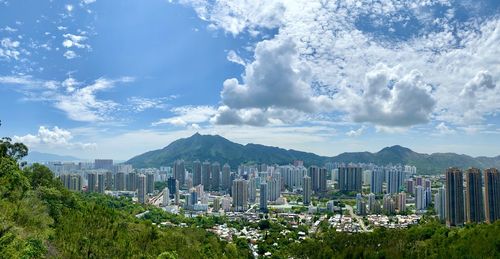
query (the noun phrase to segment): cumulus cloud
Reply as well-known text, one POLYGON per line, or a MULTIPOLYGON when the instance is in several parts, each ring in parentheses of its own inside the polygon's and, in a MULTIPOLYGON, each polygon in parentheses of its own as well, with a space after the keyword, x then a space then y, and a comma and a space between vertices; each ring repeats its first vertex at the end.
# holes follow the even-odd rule
POLYGON ((399 77, 394 70, 384 65, 380 65, 372 71, 367 74, 365 81, 366 86, 362 95, 353 97, 354 102, 351 107, 348 109, 354 121, 361 122, 370 122, 377 125, 403 127, 427 122, 434 107, 436 102, 431 95, 430 88, 422 80, 422 74, 416 70, 411 71, 409 74, 399 77))
MULTIPOLYGON (((254 62, 247 63, 243 83, 233 78, 225 82, 222 97, 223 104, 232 110, 222 109, 234 121, 238 121, 234 114, 242 113, 241 109, 259 109, 265 112, 268 107, 294 106, 294 101, 285 106, 282 99, 290 98, 289 92, 278 91, 277 83, 272 83, 274 94, 270 100, 266 92, 262 91, 263 82, 273 77, 259 68, 259 51, 269 50, 266 54, 274 58, 273 52, 287 54, 285 41, 295 42, 296 59, 289 63, 293 70, 270 68, 271 73, 277 72, 301 79, 290 81, 303 83, 313 88, 314 96, 327 96, 335 101, 335 111, 341 111, 356 121, 374 123, 378 128, 389 127, 403 128, 435 119, 453 124, 481 123, 485 117, 497 114, 500 109, 500 92, 497 87, 500 71, 500 61, 496 57, 500 56, 500 18, 489 10, 481 10, 491 15, 472 16, 466 21, 454 15, 459 7, 444 1, 428 1, 418 2, 390 0, 359 3, 355 1, 272 1, 256 0, 250 5, 241 1, 219 1, 187 0, 180 2, 192 5, 201 18, 217 28, 236 35, 246 33, 253 35, 256 30, 265 33, 267 28, 277 29, 275 34, 268 40, 256 43, 254 62), (387 85, 380 87, 367 83, 366 77, 378 69, 379 62, 391 68, 398 67, 397 77, 387 81, 387 85), (463 98, 474 93, 475 105, 471 108, 463 103, 463 98), (255 11, 264 9, 256 15, 255 11)), ((302 111, 310 112, 310 102, 299 99, 296 106, 302 111)), ((271 63, 279 66, 278 62, 271 63)))
POLYGON ((14 142, 21 142, 31 147, 38 147, 42 146, 49 147, 62 147, 67 148, 90 149, 95 148, 97 144, 93 143, 72 142, 73 136, 71 132, 67 130, 60 128, 56 126, 51 129, 44 126, 40 126, 37 133, 35 135, 29 134, 22 136, 14 136, 13 139, 14 142))
POLYGON ((64 34, 63 36, 65 39, 62 44, 64 47, 69 48, 73 47, 80 48, 90 48, 90 46, 84 43, 87 39, 87 37, 82 35, 77 35, 71 34, 67 33, 69 34, 64 34))

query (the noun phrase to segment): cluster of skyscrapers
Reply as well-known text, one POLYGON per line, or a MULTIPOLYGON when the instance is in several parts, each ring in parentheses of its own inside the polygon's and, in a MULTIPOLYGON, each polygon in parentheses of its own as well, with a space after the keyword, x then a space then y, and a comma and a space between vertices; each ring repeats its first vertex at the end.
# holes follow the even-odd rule
POLYGON ((486 221, 490 223, 496 220, 500 219, 500 172, 495 168, 484 169, 484 172, 476 168, 469 168, 464 172, 457 168, 448 168, 445 174, 445 189, 438 191, 435 196, 436 209, 439 217, 446 222, 447 226, 460 226, 465 223, 482 222, 486 221))

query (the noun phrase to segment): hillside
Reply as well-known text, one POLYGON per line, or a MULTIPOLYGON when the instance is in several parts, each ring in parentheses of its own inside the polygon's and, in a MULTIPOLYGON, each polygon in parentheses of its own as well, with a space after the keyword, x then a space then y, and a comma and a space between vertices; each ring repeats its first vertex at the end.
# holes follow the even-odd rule
POLYGON ((396 164, 402 164, 415 165, 421 173, 438 173, 449 167, 454 166, 465 168, 473 166, 481 168, 492 167, 500 167, 500 156, 494 157, 479 157, 475 158, 467 155, 451 153, 441 153, 425 154, 415 152, 408 148, 397 145, 384 148, 377 153, 365 152, 346 152, 333 157, 321 156, 311 153, 256 144, 249 144, 243 145, 232 142, 218 135, 201 135, 197 133, 190 137, 177 140, 164 148, 148 152, 135 157, 126 162, 138 168, 147 167, 157 167, 171 164, 177 159, 183 159, 187 161, 200 160, 218 161, 222 163, 228 163, 233 167, 246 163, 287 164, 297 159, 304 161, 305 165, 322 165, 328 162, 335 162, 374 163, 379 165, 396 164))
POLYGON ((83 160, 72 156, 64 156, 55 154, 36 152, 38 151, 30 151, 29 153, 23 160, 29 163, 42 162, 56 161, 63 162, 74 162, 81 161, 83 160))
POLYGON ((201 160, 218 161, 222 163, 229 163, 233 168, 243 163, 265 163, 270 164, 275 163, 282 164, 291 162, 296 159, 300 159, 305 161, 310 164, 322 164, 326 161, 327 157, 322 157, 315 154, 255 144, 251 144, 243 145, 232 142, 218 135, 201 135, 197 133, 190 137, 177 140, 173 142, 165 148, 158 150, 150 151, 135 157, 125 162, 139 168, 144 167, 157 167, 170 164, 177 159, 183 159, 188 161, 192 161, 197 159, 201 160))

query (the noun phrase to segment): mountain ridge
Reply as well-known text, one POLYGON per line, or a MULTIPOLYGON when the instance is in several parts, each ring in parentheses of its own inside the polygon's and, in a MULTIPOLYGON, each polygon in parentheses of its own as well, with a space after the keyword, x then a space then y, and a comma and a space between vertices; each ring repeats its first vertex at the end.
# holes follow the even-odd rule
POLYGON ((500 167, 500 155, 495 157, 474 157, 467 155, 448 152, 427 154, 423 153, 418 153, 406 147, 396 145, 383 148, 379 151, 374 153, 366 151, 362 152, 345 152, 333 157, 322 156, 309 152, 250 143, 244 145, 233 142, 219 135, 203 135, 196 133, 190 137, 178 139, 161 149, 153 150, 134 157, 126 162, 138 168, 147 167, 156 167, 170 165, 177 159, 183 159, 187 161, 193 161, 197 159, 201 161, 217 161, 221 163, 227 163, 234 167, 244 163, 288 164, 296 160, 303 160, 305 165, 322 165, 328 162, 374 163, 379 165, 396 164, 406 164, 416 166, 418 171, 425 173, 438 173, 451 166, 455 166, 463 168, 474 167, 484 168, 489 167, 500 167))

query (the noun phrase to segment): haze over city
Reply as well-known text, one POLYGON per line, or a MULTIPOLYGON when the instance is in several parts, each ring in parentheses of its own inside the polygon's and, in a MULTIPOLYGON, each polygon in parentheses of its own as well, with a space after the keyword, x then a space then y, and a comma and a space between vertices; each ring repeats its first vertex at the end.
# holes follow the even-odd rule
POLYGON ((32 150, 87 159, 104 157, 122 161, 150 150, 162 148, 178 138, 190 136, 196 132, 220 135, 240 144, 255 143, 289 148, 330 156, 349 151, 378 151, 384 147, 399 144, 421 153, 452 152, 474 156, 499 156, 500 60, 500 22, 498 1, 376 1, 368 3, 324 1, 174 1, 154 0, 146 2, 133 0, 115 1, 90 0, 74 1, 18 1, 0 0, 0 101, 1 134, 23 142, 32 150))

